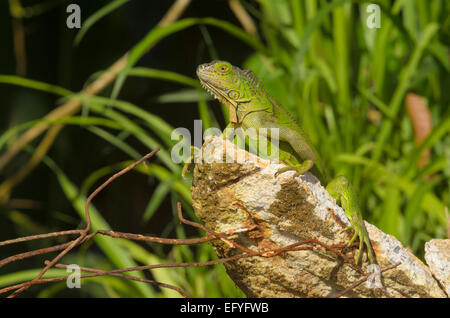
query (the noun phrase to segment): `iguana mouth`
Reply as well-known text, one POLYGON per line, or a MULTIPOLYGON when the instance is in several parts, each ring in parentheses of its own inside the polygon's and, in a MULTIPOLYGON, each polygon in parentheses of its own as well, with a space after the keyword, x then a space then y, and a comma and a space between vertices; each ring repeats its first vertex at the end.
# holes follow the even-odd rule
POLYGON ((202 86, 203 87, 212 95, 218 100, 222 102, 223 103, 227 103, 234 106, 235 108, 235 101, 230 100, 228 96, 224 92, 213 85, 204 80, 200 78, 199 79, 199 80, 202 86))

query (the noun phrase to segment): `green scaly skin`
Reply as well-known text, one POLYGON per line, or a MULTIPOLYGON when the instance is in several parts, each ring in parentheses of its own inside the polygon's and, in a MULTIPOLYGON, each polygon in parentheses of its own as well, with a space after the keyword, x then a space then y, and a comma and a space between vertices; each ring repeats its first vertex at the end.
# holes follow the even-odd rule
MULTIPOLYGON (((228 127, 247 129, 253 127, 263 137, 269 138, 270 134, 263 136, 257 129, 266 127, 269 133, 271 128, 279 128, 279 161, 284 163, 288 166, 278 170, 277 174, 290 170, 296 170, 296 176, 310 170, 324 184, 328 184, 325 169, 315 148, 307 135, 288 111, 273 99, 262 87, 254 75, 249 71, 245 71, 224 61, 216 61, 200 65, 197 69, 197 74, 203 87, 207 90, 226 106, 230 115, 230 123, 228 127)), ((339 176, 331 181, 325 189, 341 204, 351 223, 349 228, 353 228, 355 233, 347 245, 351 246, 355 239, 359 236, 359 249, 356 258, 356 263, 360 262, 364 245, 367 249, 368 257, 370 264, 376 263, 375 255, 359 208, 357 196, 344 176, 339 176)), ((268 148, 276 146, 268 141, 268 148)))

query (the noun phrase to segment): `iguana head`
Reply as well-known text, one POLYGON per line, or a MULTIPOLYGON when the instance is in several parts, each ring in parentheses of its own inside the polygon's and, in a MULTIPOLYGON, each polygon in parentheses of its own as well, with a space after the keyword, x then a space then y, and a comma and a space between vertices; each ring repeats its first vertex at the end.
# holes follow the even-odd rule
POLYGON ((197 69, 197 75, 203 87, 218 99, 218 100, 227 105, 232 105, 235 107, 242 102, 248 102, 252 96, 252 91, 257 91, 253 86, 257 85, 255 78, 249 71, 244 71, 237 67, 225 61, 215 61, 208 63, 199 65, 197 69))

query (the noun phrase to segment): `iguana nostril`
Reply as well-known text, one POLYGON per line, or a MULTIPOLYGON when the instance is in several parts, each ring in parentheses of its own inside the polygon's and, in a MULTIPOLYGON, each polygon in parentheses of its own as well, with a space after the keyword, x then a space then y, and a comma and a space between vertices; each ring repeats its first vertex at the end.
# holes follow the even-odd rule
POLYGON ((206 68, 206 65, 204 64, 202 64, 198 66, 196 71, 197 73, 197 74, 202 71, 206 68))

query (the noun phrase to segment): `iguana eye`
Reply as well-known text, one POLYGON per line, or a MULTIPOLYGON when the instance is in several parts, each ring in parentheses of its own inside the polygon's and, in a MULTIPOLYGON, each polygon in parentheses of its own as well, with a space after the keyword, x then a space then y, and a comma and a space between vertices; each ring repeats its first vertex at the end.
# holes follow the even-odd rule
POLYGON ((224 64, 221 64, 218 68, 219 71, 223 73, 226 73, 229 69, 228 65, 224 64))
POLYGON ((239 92, 232 90, 231 89, 228 93, 228 96, 233 99, 236 100, 238 99, 240 94, 239 93, 239 92))

